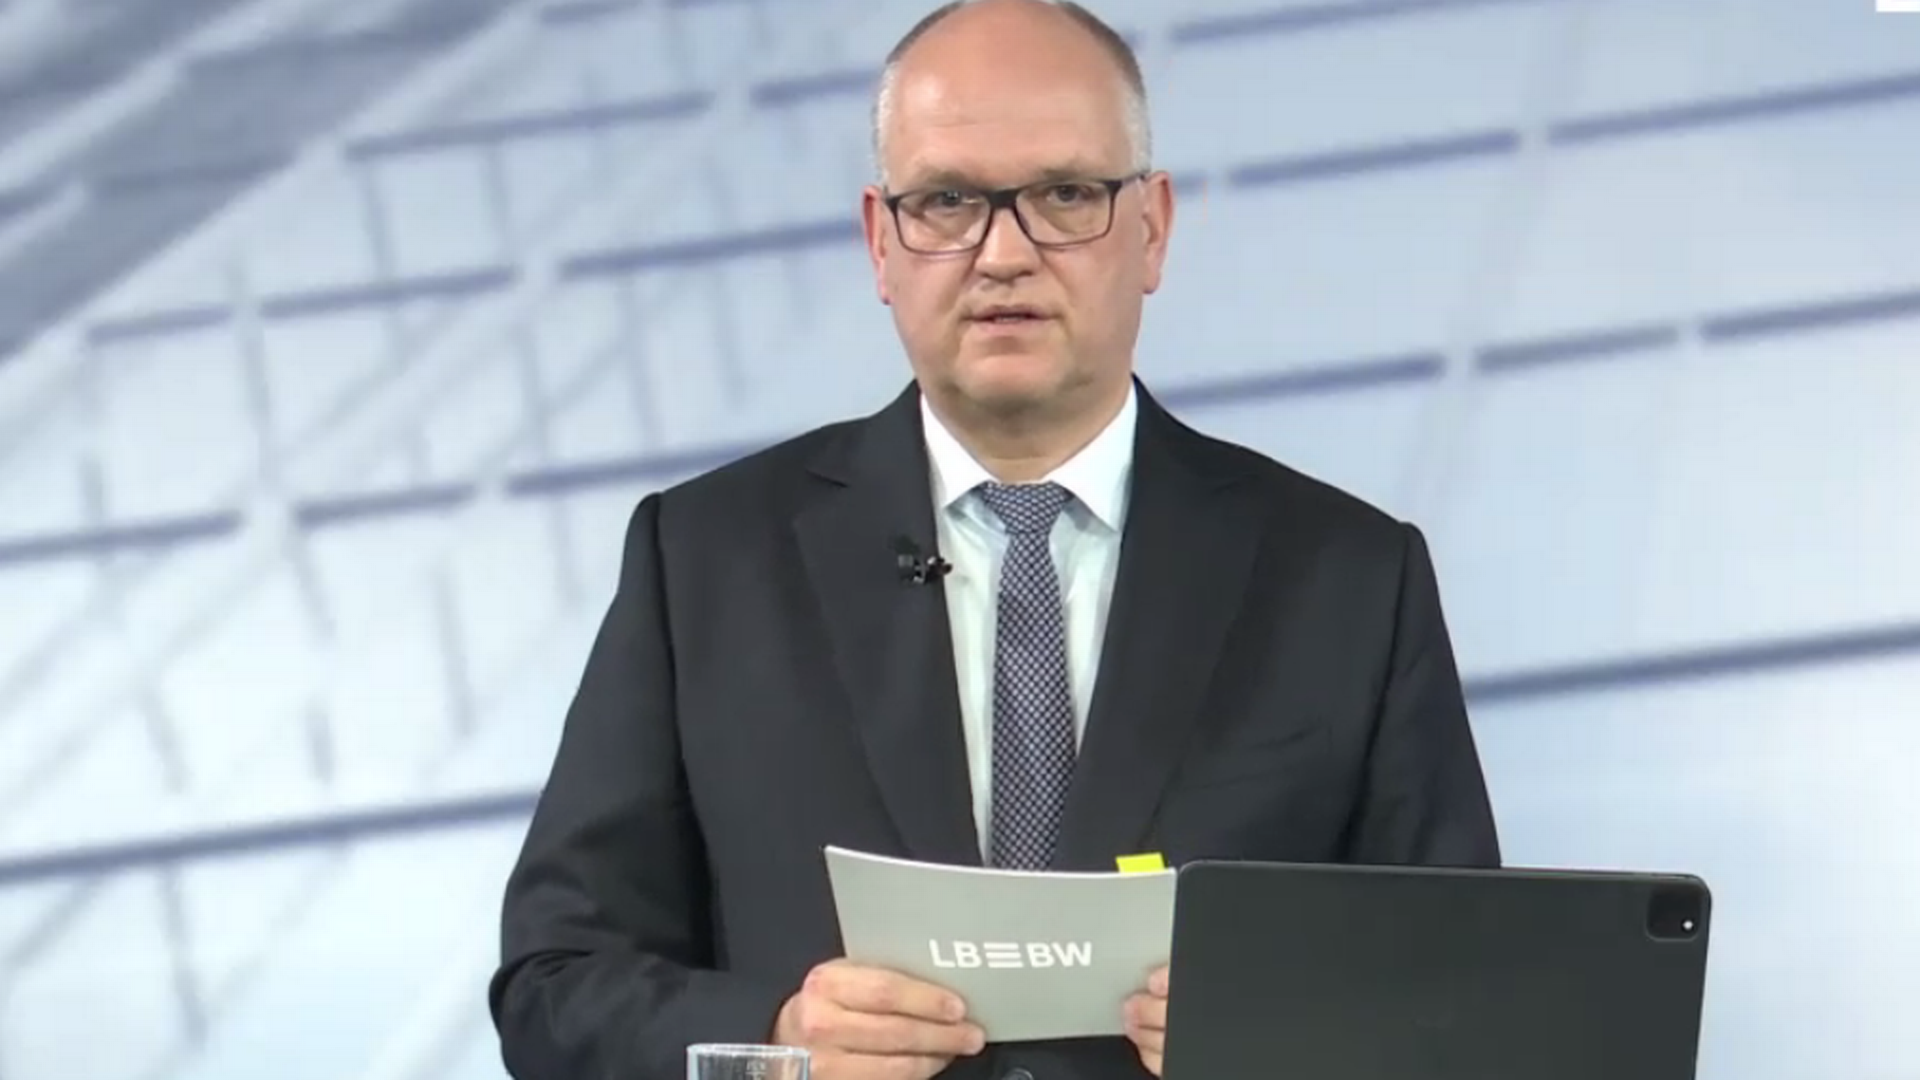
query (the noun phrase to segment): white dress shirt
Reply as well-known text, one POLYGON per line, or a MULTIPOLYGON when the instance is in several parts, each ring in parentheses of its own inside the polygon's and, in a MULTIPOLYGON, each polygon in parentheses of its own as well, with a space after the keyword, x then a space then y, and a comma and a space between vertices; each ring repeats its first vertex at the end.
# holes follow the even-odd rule
MULTIPOLYGON (((992 767, 992 697, 998 581, 1009 538, 1004 526, 973 489, 993 479, 939 420, 922 397, 921 403, 934 499, 938 551, 953 567, 944 578, 976 826, 984 854, 988 844, 992 767)), ((1051 534, 1054 565, 1063 595, 1069 669, 1075 707, 1076 746, 1084 733, 1115 578, 1126 511, 1137 407, 1131 387, 1123 408, 1093 441, 1044 479, 1058 483, 1073 495, 1051 534)))

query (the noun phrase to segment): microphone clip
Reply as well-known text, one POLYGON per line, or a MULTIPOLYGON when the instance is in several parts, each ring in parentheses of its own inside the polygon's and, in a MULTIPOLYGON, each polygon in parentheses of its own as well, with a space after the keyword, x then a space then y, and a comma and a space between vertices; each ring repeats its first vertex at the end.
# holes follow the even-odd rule
POLYGON ((928 557, 910 538, 898 537, 894 543, 896 572, 903 583, 918 585, 933 584, 946 576, 952 569, 952 564, 936 554, 928 557))

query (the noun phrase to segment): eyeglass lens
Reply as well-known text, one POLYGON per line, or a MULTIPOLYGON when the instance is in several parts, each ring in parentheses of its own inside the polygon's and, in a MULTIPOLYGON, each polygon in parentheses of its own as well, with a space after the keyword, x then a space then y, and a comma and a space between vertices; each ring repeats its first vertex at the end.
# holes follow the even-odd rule
MULTIPOLYGON (((1113 197, 1107 185, 1092 181, 1051 181, 1022 188, 1014 199, 1016 215, 1030 239, 1039 244, 1071 244, 1098 238, 1110 227, 1113 197)), ((993 213, 987 193, 962 188, 909 193, 897 205, 902 241, 913 250, 927 252, 964 250, 981 244, 993 213)))

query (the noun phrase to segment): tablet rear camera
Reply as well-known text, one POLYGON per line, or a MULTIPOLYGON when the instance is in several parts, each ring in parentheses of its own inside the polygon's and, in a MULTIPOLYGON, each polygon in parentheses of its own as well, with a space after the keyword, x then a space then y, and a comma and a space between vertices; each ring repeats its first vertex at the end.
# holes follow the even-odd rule
POLYGON ((1673 941, 1691 940, 1703 932, 1706 915, 1706 893, 1697 886, 1685 884, 1660 885, 1652 892, 1647 911, 1647 932, 1655 939, 1673 941))

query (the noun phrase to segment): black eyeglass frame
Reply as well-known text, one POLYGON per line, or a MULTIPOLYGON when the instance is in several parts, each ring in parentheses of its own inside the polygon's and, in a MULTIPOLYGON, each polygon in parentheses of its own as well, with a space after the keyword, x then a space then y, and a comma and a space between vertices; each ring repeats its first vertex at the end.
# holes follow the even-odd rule
POLYGON ((904 247, 915 254, 939 256, 965 254, 984 246, 1002 209, 1009 210, 1027 240, 1037 247, 1050 250, 1066 249, 1095 242, 1109 235, 1116 217, 1118 194, 1127 184, 1147 179, 1152 173, 1149 169, 1118 177, 1063 177, 1036 181, 1017 186, 987 190, 969 190, 969 194, 985 198, 987 205, 986 223, 978 240, 966 246, 926 250, 913 247, 905 241, 905 230, 900 221, 900 204, 907 198, 915 195, 958 189, 955 185, 918 188, 898 193, 886 193, 883 201, 893 219, 896 233, 904 247), (1071 183, 1093 183, 1105 188, 1108 199, 1108 217, 1099 233, 1069 241, 1042 241, 1035 238, 1017 202, 1019 195, 1032 189, 1071 183))

